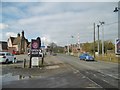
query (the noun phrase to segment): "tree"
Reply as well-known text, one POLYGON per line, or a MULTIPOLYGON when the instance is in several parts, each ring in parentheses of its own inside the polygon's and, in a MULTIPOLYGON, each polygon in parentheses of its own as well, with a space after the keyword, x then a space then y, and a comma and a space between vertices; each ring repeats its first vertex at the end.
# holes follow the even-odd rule
POLYGON ((57 51, 55 50, 57 46, 57 44, 56 44, 53 42, 49 44, 50 48, 51 51, 53 52, 57 51))
POLYGON ((105 52, 106 54, 107 52, 107 50, 115 50, 115 45, 109 40, 108 40, 104 42, 105 44, 104 48, 105 52))
POLYGON ((87 42, 83 44, 82 49, 86 52, 91 52, 92 50, 91 45, 92 47, 92 44, 87 42))

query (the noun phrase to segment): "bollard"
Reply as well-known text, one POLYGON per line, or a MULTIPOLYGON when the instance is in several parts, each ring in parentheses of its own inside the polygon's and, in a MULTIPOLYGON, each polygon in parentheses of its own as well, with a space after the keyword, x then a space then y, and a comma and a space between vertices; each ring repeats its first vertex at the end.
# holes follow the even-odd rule
POLYGON ((44 53, 42 56, 42 66, 44 62, 44 53))
POLYGON ((39 58, 39 68, 40 66, 40 56, 39 58))
POLYGON ((42 57, 42 64, 43 66, 44 58, 44 57, 42 57))
POLYGON ((23 68, 27 67, 26 66, 26 59, 24 59, 23 62, 23 68))

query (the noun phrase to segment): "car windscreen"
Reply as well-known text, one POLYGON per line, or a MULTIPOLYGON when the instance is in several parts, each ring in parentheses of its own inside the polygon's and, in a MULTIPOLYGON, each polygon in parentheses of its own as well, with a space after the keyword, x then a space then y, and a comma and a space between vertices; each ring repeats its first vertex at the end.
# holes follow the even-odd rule
POLYGON ((0 53, 0 56, 4 56, 5 54, 4 53, 0 53))
POLYGON ((83 54, 86 56, 91 56, 88 54, 83 54))

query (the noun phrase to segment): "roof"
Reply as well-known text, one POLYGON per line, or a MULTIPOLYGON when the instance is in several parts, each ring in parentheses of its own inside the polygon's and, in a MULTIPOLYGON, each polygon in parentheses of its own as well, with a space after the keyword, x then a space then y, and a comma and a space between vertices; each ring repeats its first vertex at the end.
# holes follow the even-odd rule
MULTIPOLYGON (((11 41, 13 45, 17 45, 20 41, 21 43, 21 37, 10 37, 11 41)), ((28 45, 29 43, 28 42, 28 38, 27 40, 24 36, 24 38, 27 43, 28 45)))
POLYGON ((13 45, 13 43, 16 38, 17 37, 10 37, 12 43, 13 45))
POLYGON ((12 44, 16 45, 17 44, 21 41, 21 38, 20 37, 16 37, 13 42, 12 44))

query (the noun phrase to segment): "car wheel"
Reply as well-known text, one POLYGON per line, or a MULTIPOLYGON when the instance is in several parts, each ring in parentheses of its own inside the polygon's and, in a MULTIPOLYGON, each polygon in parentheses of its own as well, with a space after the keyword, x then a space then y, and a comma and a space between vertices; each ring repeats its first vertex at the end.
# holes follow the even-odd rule
POLYGON ((15 59, 15 63, 17 63, 17 59, 15 59))
POLYGON ((9 62, 9 60, 7 58, 5 63, 8 64, 9 62))
POLYGON ((13 65, 15 63, 15 59, 13 59, 12 61, 13 65))
POLYGON ((12 63, 17 63, 17 61, 15 57, 12 63))

